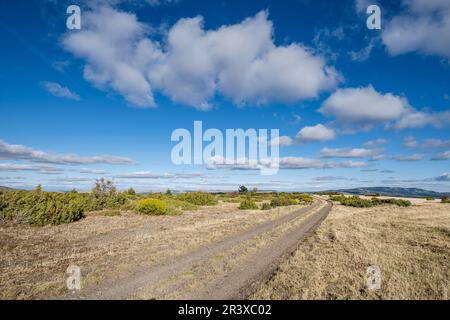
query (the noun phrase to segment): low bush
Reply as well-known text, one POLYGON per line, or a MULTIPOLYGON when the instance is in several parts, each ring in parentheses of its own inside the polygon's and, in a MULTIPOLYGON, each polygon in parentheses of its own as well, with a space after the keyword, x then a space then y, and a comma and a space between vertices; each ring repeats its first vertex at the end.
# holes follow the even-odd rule
POLYGON ((178 195, 175 199, 183 201, 196 205, 203 206, 208 206, 217 205, 218 203, 216 196, 205 192, 189 192, 191 193, 186 193, 178 195))
POLYGON ((139 213, 150 215, 169 215, 178 213, 175 210, 171 209, 167 202, 163 200, 155 199, 147 198, 149 199, 145 199, 138 201, 137 205, 135 210, 139 213))
POLYGON ((450 200, 448 196, 443 196, 441 199, 441 203, 450 203, 450 200))
POLYGON ((249 198, 247 198, 240 202, 239 210, 251 210, 258 209, 258 207, 255 202, 255 201, 249 198))

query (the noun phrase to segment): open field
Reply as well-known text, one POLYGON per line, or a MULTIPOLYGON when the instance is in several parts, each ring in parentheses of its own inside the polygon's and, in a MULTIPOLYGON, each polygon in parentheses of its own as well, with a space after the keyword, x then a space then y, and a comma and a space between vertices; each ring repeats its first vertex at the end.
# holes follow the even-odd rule
POLYGON ((264 210, 238 210, 238 203, 222 203, 218 205, 185 212, 181 215, 149 216, 124 211, 108 216, 88 212, 85 218, 69 224, 39 227, 6 223, 0 224, 0 275, 0 299, 79 298, 113 299, 118 298, 194 298, 211 297, 224 298, 241 294, 241 287, 249 281, 255 280, 278 265, 281 255, 293 249, 301 238, 324 218, 328 212, 328 204, 320 199, 310 206, 295 205, 264 210), (67 292, 65 270, 71 264, 80 266, 82 274, 82 290, 74 294, 67 292))
MULTIPOLYGON (((165 215, 140 214, 124 208, 87 212, 82 219, 68 224, 37 226, 19 223, 14 219, 0 221, 0 299, 215 299, 234 298, 276 299, 440 299, 448 297, 450 278, 450 204, 422 199, 408 199, 411 203, 407 207, 379 202, 376 206, 364 208, 345 206, 335 202, 332 208, 327 196, 316 197, 313 204, 292 204, 288 197, 277 197, 273 195, 253 194, 251 198, 247 196, 220 195, 218 204, 207 206, 197 206, 178 200, 171 196, 153 195, 151 199, 159 198, 164 200, 144 200, 146 210, 164 209, 161 204, 172 204, 165 215), (66 287, 66 270, 69 265, 80 266, 82 275, 82 290, 71 292, 66 287), (380 266, 381 274, 381 290, 368 290, 366 269, 374 265, 380 266), (255 201, 257 209, 240 210, 244 200, 255 201), (263 203, 269 206, 261 211, 263 203)), ((368 201, 372 197, 359 197, 368 201)))
POLYGON ((276 275, 251 297, 257 299, 448 299, 450 287, 450 205, 421 199, 409 199, 414 205, 410 207, 382 206, 367 208, 348 207, 336 204, 327 218, 310 238, 305 240, 293 256, 281 265, 276 275), (381 271, 381 288, 377 290, 368 290, 366 269, 372 265, 378 265, 381 271))

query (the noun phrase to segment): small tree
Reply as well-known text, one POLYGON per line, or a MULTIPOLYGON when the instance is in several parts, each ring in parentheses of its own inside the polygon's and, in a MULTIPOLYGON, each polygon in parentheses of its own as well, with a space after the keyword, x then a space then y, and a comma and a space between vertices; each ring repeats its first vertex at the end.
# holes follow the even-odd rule
POLYGON ((35 187, 34 191, 37 193, 41 193, 42 192, 42 188, 41 184, 39 184, 35 187))
POLYGON ((93 195, 97 198, 106 198, 114 195, 118 192, 112 181, 102 178, 97 180, 96 180, 94 188, 92 190, 93 195))
POLYGON ((167 195, 172 195, 172 191, 169 189, 167 189, 165 193, 167 195))
POLYGON ((135 190, 131 187, 127 190, 127 194, 131 196, 135 196, 136 194, 135 190))
POLYGON ((238 192, 241 193, 246 193, 248 192, 248 188, 244 185, 240 185, 242 186, 239 186, 238 192))

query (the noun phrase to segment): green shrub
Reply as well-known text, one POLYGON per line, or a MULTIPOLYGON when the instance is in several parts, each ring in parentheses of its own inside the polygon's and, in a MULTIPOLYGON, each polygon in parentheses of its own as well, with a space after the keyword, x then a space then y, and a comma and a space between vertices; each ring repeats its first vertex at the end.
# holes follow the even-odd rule
POLYGON ((346 199, 346 196, 340 194, 338 195, 331 195, 329 198, 329 200, 333 201, 340 202, 346 199))
POLYGON ((63 223, 68 223, 76 221, 83 217, 84 207, 84 203, 83 198, 74 193, 67 193, 45 192, 38 188, 34 191, 24 191, 2 192, 0 195, 0 219, 8 219, 40 226, 51 224, 55 225, 63 223))
POLYGON ((205 192, 189 192, 191 193, 186 193, 178 195, 176 198, 179 200, 191 203, 196 205, 203 206, 208 206, 217 205, 218 203, 217 197, 213 195, 205 192))
POLYGON ((293 203, 291 198, 285 195, 281 195, 276 197, 271 200, 270 204, 272 207, 287 206, 292 205, 293 203))
POLYGON ((365 207, 371 207, 375 205, 372 201, 373 200, 363 199, 356 196, 352 196, 350 197, 344 197, 340 202, 342 205, 356 207, 362 208, 365 207))
POLYGON ((330 200, 335 201, 339 201, 342 205, 362 208, 388 204, 389 205, 395 205, 405 207, 412 205, 410 201, 401 199, 392 199, 394 198, 384 199, 378 198, 364 199, 357 196, 351 196, 347 197, 342 195, 338 196, 334 196, 330 197, 330 200))
POLYGON ((255 201, 249 198, 247 198, 240 202, 239 210, 251 210, 258 209, 258 207, 255 202, 255 201))
POLYGON ((298 200, 302 203, 310 204, 314 202, 314 200, 312 196, 307 194, 301 194, 298 198, 298 200))
POLYGON ((263 203, 261 206, 261 210, 268 210, 272 209, 272 205, 271 207, 270 203, 263 203))
POLYGON ((443 196, 441 199, 441 203, 450 203, 450 198, 449 200, 448 196, 443 196))
POLYGON ((171 210, 167 202, 163 200, 156 199, 152 199, 148 198, 150 199, 144 199, 139 201, 136 206, 136 211, 143 214, 154 215, 167 215, 173 214, 177 213, 173 210, 171 210))

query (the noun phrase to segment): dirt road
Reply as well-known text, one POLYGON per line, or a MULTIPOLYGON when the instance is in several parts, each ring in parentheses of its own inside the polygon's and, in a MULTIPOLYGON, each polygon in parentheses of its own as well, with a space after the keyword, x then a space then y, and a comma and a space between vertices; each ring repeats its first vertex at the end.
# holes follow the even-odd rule
POLYGON ((245 298, 254 292, 262 282, 266 281, 285 257, 293 252, 303 238, 315 229, 326 216, 331 209, 331 205, 317 198, 313 205, 301 208, 280 217, 257 225, 179 256, 171 257, 154 266, 137 268, 120 279, 110 279, 105 281, 97 287, 86 291, 75 297, 81 299, 114 299, 141 298, 213 299, 245 298))

